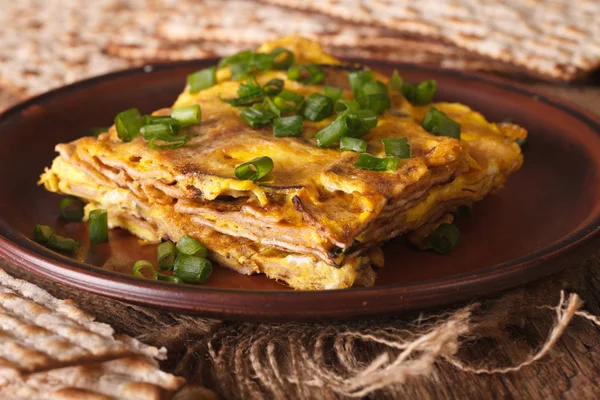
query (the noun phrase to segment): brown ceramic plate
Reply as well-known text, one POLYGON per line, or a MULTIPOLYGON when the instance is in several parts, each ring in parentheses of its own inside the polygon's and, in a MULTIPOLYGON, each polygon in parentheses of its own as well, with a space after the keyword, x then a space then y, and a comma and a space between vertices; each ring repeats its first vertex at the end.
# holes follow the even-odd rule
POLYGON ((59 197, 35 185, 38 176, 54 157, 54 145, 88 134, 90 127, 109 125, 117 112, 135 106, 145 113, 172 103, 184 84, 186 74, 215 63, 215 59, 167 64, 124 71, 81 82, 42 95, 10 109, 0 117, 0 254, 26 269, 49 279, 92 292, 131 302, 214 317, 244 319, 324 319, 396 313, 469 299, 525 283, 557 271, 589 253, 598 244, 600 217, 600 121, 577 108, 529 91, 506 81, 453 71, 368 61, 364 63, 387 74, 397 67, 406 79, 413 81, 434 78, 438 83, 437 100, 457 101, 472 106, 494 122, 508 117, 530 130, 530 142, 525 148, 525 167, 509 179, 505 189, 475 205, 473 218, 459 221, 462 241, 450 256, 414 251, 396 240, 385 244, 386 264, 380 271, 376 287, 316 292, 294 291, 260 276, 243 276, 218 267, 205 286, 178 285, 135 278, 129 275, 134 261, 141 258, 154 259, 155 246, 142 246, 125 231, 111 231, 109 244, 83 248, 73 259, 50 251, 28 239, 36 222, 52 225, 59 232, 87 243, 85 223, 63 223, 57 219, 59 197))

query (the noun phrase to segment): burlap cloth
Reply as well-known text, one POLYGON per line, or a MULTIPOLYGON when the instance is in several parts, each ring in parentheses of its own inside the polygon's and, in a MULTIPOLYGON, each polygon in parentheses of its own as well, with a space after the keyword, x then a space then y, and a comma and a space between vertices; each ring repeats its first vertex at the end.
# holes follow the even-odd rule
MULTIPOLYGON (((190 381, 212 388, 228 399, 290 398, 309 399, 358 397, 377 398, 441 398, 596 398, 600 396, 600 321, 592 315, 600 315, 600 252, 593 256, 555 276, 492 298, 478 299, 448 308, 404 315, 393 318, 311 324, 307 323, 240 323, 180 315, 127 304, 39 279, 0 259, 0 266, 12 274, 37 284, 60 298, 71 298, 119 331, 134 336, 150 344, 169 348, 169 358, 162 368, 185 377, 190 381)), ((554 86, 543 84, 538 89, 566 98, 600 116, 600 88, 593 86, 554 86)), ((5 105, 16 100, 0 89, 0 100, 5 105)))

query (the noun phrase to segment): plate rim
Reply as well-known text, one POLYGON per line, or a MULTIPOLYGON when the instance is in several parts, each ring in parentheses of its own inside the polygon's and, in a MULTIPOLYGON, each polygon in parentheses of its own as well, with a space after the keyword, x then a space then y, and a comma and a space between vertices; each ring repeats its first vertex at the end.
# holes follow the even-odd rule
MULTIPOLYGON (((456 297, 445 302, 435 301, 425 302, 425 307, 456 302, 472 298, 472 290, 491 279, 502 284, 494 292, 521 285, 562 269, 567 259, 584 258, 600 240, 600 212, 588 224, 575 230, 535 252, 478 270, 439 278, 404 284, 339 290, 296 291, 284 290, 271 290, 267 291, 227 288, 200 288, 190 285, 174 286, 164 282, 144 280, 87 264, 51 251, 25 237, 0 218, 0 256, 41 277, 82 290, 124 301, 220 318, 274 320, 307 320, 354 317, 412 310, 410 303, 404 303, 402 293, 408 291, 413 300, 448 290, 456 292, 456 297), (379 308, 374 311, 367 308, 368 300, 361 303, 362 307, 326 307, 316 314, 306 315, 301 311, 290 309, 289 315, 281 315, 277 308, 271 309, 267 302, 294 298, 289 303, 309 295, 313 301, 343 302, 362 294, 368 297, 398 295, 402 301, 394 303, 386 309, 379 308), (209 297, 215 300, 224 295, 239 297, 238 305, 262 303, 266 306, 264 310, 258 310, 246 305, 236 310, 219 308, 218 300, 208 307, 190 307, 191 299, 184 300, 184 304, 166 306, 146 295, 158 289, 165 294, 183 293, 188 296, 209 297), (549 267, 544 273, 530 274, 539 263, 548 263, 549 267), (102 282, 119 283, 111 291, 101 287, 102 282), (137 289, 133 292, 123 292, 120 287, 137 289)), ((393 67, 405 70, 419 70, 481 82, 534 98, 571 115, 600 135, 600 118, 568 101, 558 99, 505 78, 452 69, 374 59, 346 58, 343 60, 365 64, 393 67)), ((205 65, 219 58, 202 58, 200 59, 155 63, 117 71, 75 82, 35 96, 17 104, 0 113, 0 126, 9 118, 19 114, 24 115, 30 107, 43 103, 46 99, 83 89, 90 85, 100 84, 111 79, 171 69, 205 65)), ((0 137, 6 135, 0 131, 0 137)))

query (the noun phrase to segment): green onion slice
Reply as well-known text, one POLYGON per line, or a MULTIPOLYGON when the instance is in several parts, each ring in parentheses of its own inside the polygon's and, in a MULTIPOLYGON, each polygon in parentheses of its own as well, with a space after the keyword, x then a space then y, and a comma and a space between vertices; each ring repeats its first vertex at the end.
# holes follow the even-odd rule
POLYGON ((258 180, 264 177, 269 174, 272 170, 274 165, 272 159, 266 156, 262 156, 254 159, 248 162, 242 164, 236 167, 234 171, 235 175, 238 179, 245 180, 249 180, 253 181, 258 180))
POLYGON ((80 246, 79 242, 74 240, 75 239, 67 238, 54 234, 52 234, 48 240, 46 246, 52 249, 60 251, 69 252, 74 252, 80 246))
POLYGON ((287 75, 290 80, 297 81, 306 85, 318 84, 324 81, 326 75, 324 69, 317 65, 311 64, 304 65, 299 65, 291 67, 288 71, 287 75))
POLYGON ((401 89, 401 91, 403 95, 408 101, 412 103, 415 99, 416 97, 417 85, 407 82, 403 82, 401 89))
POLYGON ((179 127, 181 125, 179 121, 175 119, 170 116, 163 115, 157 116, 159 115, 145 115, 144 117, 143 115, 144 123, 143 125, 160 124, 169 124, 176 125, 179 127))
POLYGON ((381 114, 390 107, 390 101, 388 87, 380 81, 372 81, 364 84, 360 90, 357 99, 358 102, 363 109, 372 109, 377 115, 381 114))
POLYGON ((411 157, 411 148, 407 138, 403 137, 404 138, 385 138, 381 139, 384 145, 385 152, 387 156, 393 156, 397 157, 401 159, 411 157))
POLYGON ((187 79, 187 83, 189 86, 189 93, 194 94, 199 92, 207 88, 214 86, 217 82, 216 77, 216 67, 210 67, 205 69, 198 71, 192 74, 188 75, 187 79))
POLYGON ((171 112, 171 118, 172 118, 180 122, 181 127, 186 127, 200 123, 201 117, 201 110, 200 105, 196 104, 188 106, 173 108, 171 112))
POLYGON ((34 240, 39 243, 44 244, 48 242, 51 237, 54 233, 52 229, 49 226, 37 224, 34 229, 33 236, 34 240))
POLYGON ((207 280, 210 276, 212 272, 212 265, 210 261, 205 258, 192 255, 188 255, 180 253, 177 257, 175 262, 173 275, 184 282, 198 284, 207 280))
POLYGON ((330 116, 333 112, 334 105, 332 100, 324 95, 319 93, 313 93, 308 96, 300 112, 303 117, 311 121, 320 121, 330 116))
POLYGON ((467 218, 471 217, 473 212, 472 207, 471 205, 463 205, 459 206, 454 214, 455 217, 460 218, 467 218))
POLYGON ((346 114, 343 114, 337 118, 318 132, 315 136, 315 138, 319 147, 329 147, 342 138, 347 133, 346 124, 346 114))
POLYGON ((404 96, 407 100, 416 105, 421 106, 426 105, 431 103, 434 95, 436 91, 437 85, 435 80, 426 80, 421 82, 417 85, 411 83, 403 82, 401 89, 404 96))
POLYGON ((377 125, 377 117, 375 113, 369 109, 365 109, 354 112, 347 113, 345 119, 345 126, 347 131, 345 135, 356 138, 359 138, 367 134, 369 130, 377 125))
POLYGON ((360 110, 360 106, 358 102, 356 100, 352 99, 338 99, 335 103, 335 111, 337 114, 341 114, 347 112, 352 112, 360 110))
POLYGON ((323 94, 328 97, 334 102, 335 102, 342 97, 343 91, 341 88, 339 88, 328 86, 324 86, 323 89, 323 94))
POLYGON ((191 136, 183 136, 179 137, 164 138, 158 139, 157 138, 151 139, 148 145, 151 149, 160 150, 165 150, 176 149, 182 147, 186 144, 190 137, 191 136), (156 140, 160 140, 164 142, 168 142, 170 144, 159 144, 155 143, 156 140))
POLYGON ((401 91, 402 89, 403 83, 404 83, 402 78, 399 74, 398 70, 395 69, 393 72, 389 82, 389 87, 394 90, 401 91))
POLYGON ((70 197, 63 197, 60 202, 59 205, 61 217, 69 221, 81 221, 84 216, 84 203, 79 199, 74 197, 68 196, 70 197))
POLYGON ((208 250, 204 245, 194 238, 188 235, 184 235, 178 240, 176 247, 180 254, 182 253, 188 255, 194 255, 200 257, 206 257, 208 250))
POLYGON ((303 121, 301 116, 290 116, 278 118, 273 121, 274 129, 274 136, 279 137, 290 137, 288 136, 296 137, 301 136, 303 128, 303 121))
POLYGON ((273 63, 273 56, 269 54, 258 53, 248 50, 224 58, 218 63, 218 68, 229 67, 233 80, 240 80, 255 72, 264 72, 270 69, 273 63))
POLYGON ((329 147, 343 137, 350 136, 348 137, 359 138, 368 133, 369 129, 373 128, 377 123, 377 118, 372 110, 358 110, 360 111, 344 113, 340 115, 328 125, 319 131, 315 136, 317 143, 319 147, 329 147))
POLYGON ((367 141, 361 139, 350 137, 342 137, 340 141, 340 151, 352 151, 361 153, 365 153, 367 150, 367 141))
POLYGON ((297 93, 285 90, 284 90, 276 96, 273 100, 274 104, 280 109, 282 113, 291 113, 296 112, 300 110, 304 102, 304 97, 297 93))
POLYGON ((275 95, 279 94, 282 90, 284 85, 284 80, 275 78, 270 80, 263 86, 263 90, 265 94, 274 96, 275 95))
POLYGON ((271 98, 267 97, 264 98, 263 106, 277 116, 277 117, 281 116, 281 110, 279 109, 271 98))
POLYGON ((158 280, 158 274, 156 270, 152 264, 149 261, 145 260, 139 260, 134 263, 133 270, 133 272, 134 276, 143 278, 147 278, 143 275, 142 270, 146 269, 150 270, 150 271, 152 275, 152 279, 157 280, 158 280))
POLYGON ((435 80, 427 80, 420 82, 417 86, 416 91, 416 95, 413 103, 416 105, 426 105, 431 103, 434 95, 436 91, 437 85, 435 80))
POLYGON ((174 137, 178 132, 179 126, 178 124, 160 123, 154 123, 156 124, 145 125, 141 127, 140 131, 142 135, 145 139, 149 141, 153 139, 168 140, 174 137))
POLYGON ((164 271, 168 271, 173 269, 175 258, 177 254, 177 250, 174 244, 170 241, 166 241, 159 244, 157 248, 157 264, 159 269, 164 271))
POLYGON ((284 48, 279 47, 274 49, 270 54, 273 59, 273 63, 272 66, 274 69, 283 70, 290 68, 295 62, 295 57, 294 53, 289 50, 284 48))
POLYGON ((89 214, 89 230, 90 242, 93 244, 99 244, 108 242, 108 215, 106 210, 101 209, 92 210, 89 214))
POLYGON ((395 171, 398 167, 400 160, 398 157, 390 156, 382 158, 378 158, 368 154, 362 153, 354 165, 355 166, 362 169, 374 171, 395 171))
POLYGON ((242 83, 238 89, 238 98, 227 99, 220 97, 222 101, 230 104, 235 107, 251 105, 251 104, 262 101, 265 93, 258 83, 253 75, 250 75, 247 80, 246 83, 242 83))
POLYGON ((355 97, 358 97, 363 86, 367 83, 373 81, 374 78, 373 71, 369 70, 363 70, 359 71, 353 71, 348 73, 349 82, 355 97))
POLYGON ((455 138, 460 140, 460 124, 450 118, 443 112, 433 107, 430 107, 421 124, 425 130, 437 136, 446 136, 455 138))
POLYGON ((135 138, 140 133, 140 129, 144 123, 144 120, 137 108, 132 108, 119 113, 115 118, 115 124, 118 136, 123 142, 128 142, 135 138))
POLYGON ((428 238, 428 243, 429 247, 438 253, 444 255, 448 254, 454 249, 458 242, 460 238, 460 233, 457 227, 452 224, 444 223, 439 226, 428 238))
POLYGON ((261 104, 256 106, 262 106, 243 109, 240 113, 241 118, 247 122, 251 127, 255 128, 259 128, 271 124, 273 120, 278 116, 269 109, 261 104))

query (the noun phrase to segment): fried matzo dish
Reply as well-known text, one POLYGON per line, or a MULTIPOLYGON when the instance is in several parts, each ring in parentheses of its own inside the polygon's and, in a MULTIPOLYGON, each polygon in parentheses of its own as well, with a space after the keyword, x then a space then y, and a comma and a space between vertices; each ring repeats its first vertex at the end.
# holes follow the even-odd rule
POLYGON ((396 71, 390 78, 361 65, 345 64, 325 53, 318 43, 292 36, 262 45, 257 51, 246 51, 223 59, 217 66, 189 75, 187 85, 172 106, 145 116, 133 109, 120 113, 106 132, 55 146, 59 155, 39 180, 49 191, 77 197, 85 202, 86 217, 96 209, 106 210, 109 228, 124 228, 147 243, 178 242, 183 237, 196 239, 207 248, 207 258, 243 274, 263 274, 297 289, 334 289, 373 285, 378 267, 384 266, 381 244, 395 237, 406 234, 418 247, 445 253, 455 245, 459 235, 452 222, 453 214, 501 188, 509 175, 521 168, 523 158, 519 143, 526 138, 526 130, 512 123, 489 123, 482 115, 463 104, 433 102, 436 82, 405 83, 396 71))

